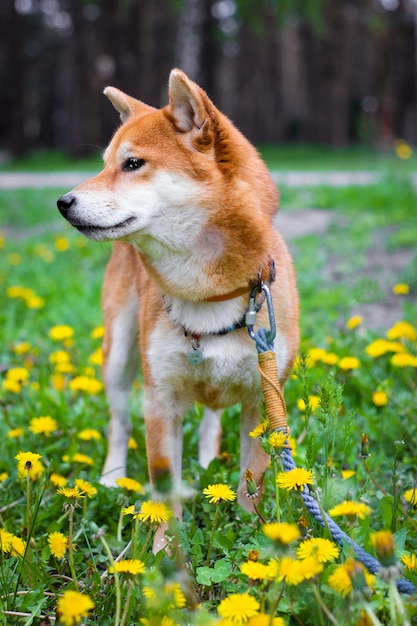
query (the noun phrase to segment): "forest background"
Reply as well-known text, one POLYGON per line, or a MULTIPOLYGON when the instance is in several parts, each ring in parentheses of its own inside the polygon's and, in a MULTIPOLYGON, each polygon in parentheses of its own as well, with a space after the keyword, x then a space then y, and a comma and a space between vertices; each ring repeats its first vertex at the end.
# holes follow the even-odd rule
POLYGON ((174 65, 180 67, 204 87, 213 100, 254 143, 311 142, 336 146, 358 143, 389 149, 398 137, 413 145, 417 143, 417 0, 1 0, 0 5, 0 149, 3 154, 19 157, 32 150, 56 149, 65 151, 76 157, 98 153, 106 144, 115 126, 115 113, 100 93, 109 83, 154 106, 166 105, 166 88, 169 71, 174 65))

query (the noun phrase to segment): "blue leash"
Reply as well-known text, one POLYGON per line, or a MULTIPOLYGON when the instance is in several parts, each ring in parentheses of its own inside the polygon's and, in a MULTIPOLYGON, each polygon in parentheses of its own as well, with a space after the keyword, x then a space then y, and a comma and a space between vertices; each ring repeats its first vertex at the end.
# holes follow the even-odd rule
MULTIPOLYGON (((381 567, 381 563, 350 538, 334 521, 326 512, 322 512, 316 500, 310 493, 308 486, 304 484, 304 488, 301 494, 306 507, 320 525, 325 528, 328 527, 335 542, 342 546, 346 543, 351 546, 358 560, 372 573, 377 573, 381 567)), ((260 288, 265 294, 267 300, 270 323, 270 329, 261 328, 254 333, 253 327, 255 322, 255 318, 252 314, 250 300, 248 320, 247 326, 249 334, 255 342, 258 353, 261 353, 269 351, 274 352, 274 342, 276 329, 271 295, 268 286, 261 282, 260 288)), ((296 468, 291 449, 288 447, 282 449, 281 457, 284 471, 288 472, 296 468)), ((400 592, 411 595, 416 593, 417 589, 411 582, 404 578, 396 580, 396 586, 400 592)), ((253 298, 257 296, 254 291, 253 298)))

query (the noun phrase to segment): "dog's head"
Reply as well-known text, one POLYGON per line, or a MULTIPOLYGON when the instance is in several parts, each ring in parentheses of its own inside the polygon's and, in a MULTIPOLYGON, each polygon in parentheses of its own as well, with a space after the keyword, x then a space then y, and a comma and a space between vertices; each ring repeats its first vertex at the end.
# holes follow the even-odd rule
POLYGON ((276 207, 277 193, 264 165, 252 146, 224 115, 218 111, 203 90, 177 68, 170 73, 169 88, 169 105, 160 110, 149 106, 112 87, 107 87, 104 92, 120 114, 122 124, 113 137, 104 154, 104 167, 101 173, 58 199, 58 207, 63 216, 82 233, 94 240, 107 241, 121 239, 134 242, 145 252, 150 241, 174 252, 196 244, 204 229, 211 238, 218 222, 237 228, 236 220, 230 212, 230 207, 239 207, 261 220, 270 219, 276 207))

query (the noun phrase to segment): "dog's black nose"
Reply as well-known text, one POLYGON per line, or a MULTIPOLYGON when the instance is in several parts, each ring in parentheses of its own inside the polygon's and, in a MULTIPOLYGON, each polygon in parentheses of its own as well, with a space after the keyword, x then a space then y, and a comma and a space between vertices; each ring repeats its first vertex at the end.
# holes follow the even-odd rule
POLYGON ((75 202, 75 196, 69 193, 60 197, 57 201, 57 205, 60 212, 64 217, 67 217, 68 212, 70 208, 75 202))

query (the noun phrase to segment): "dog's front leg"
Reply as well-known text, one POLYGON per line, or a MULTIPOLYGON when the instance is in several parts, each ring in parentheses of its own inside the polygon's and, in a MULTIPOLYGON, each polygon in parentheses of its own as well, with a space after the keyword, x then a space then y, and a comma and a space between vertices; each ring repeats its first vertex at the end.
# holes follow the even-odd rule
POLYGON ((130 389, 139 367, 139 357, 137 332, 137 312, 138 306, 136 293, 130 289, 130 293, 126 294, 123 306, 116 310, 117 298, 114 305, 108 303, 104 310, 105 316, 105 334, 103 344, 103 375, 107 398, 110 408, 111 416, 108 433, 108 450, 100 482, 107 486, 115 486, 115 479, 126 476, 126 465, 128 442, 131 431, 131 424, 128 405, 130 389))
POLYGON ((256 404, 242 404, 240 431, 241 465, 240 480, 238 490, 238 503, 250 512, 254 512, 254 504, 256 504, 261 500, 263 491, 263 475, 270 462, 270 457, 262 448, 259 438, 253 439, 248 435, 260 422, 259 400, 256 404), (246 478, 246 470, 251 470, 256 485, 259 489, 255 497, 249 497, 247 494, 246 478))
MULTIPOLYGON (((182 505, 178 494, 181 485, 182 465, 182 447, 183 443, 182 422, 183 412, 173 414, 172 407, 163 406, 163 402, 157 400, 152 390, 147 389, 145 395, 144 409, 146 434, 146 443, 149 475, 151 483, 158 497, 158 492, 164 496, 168 496, 169 503, 176 518, 181 522, 182 516, 182 505)), ((165 533, 168 525, 163 523, 158 527, 154 538, 153 549, 155 553, 166 547, 167 543, 165 533)))

